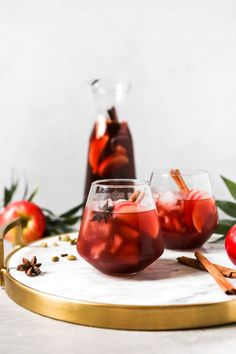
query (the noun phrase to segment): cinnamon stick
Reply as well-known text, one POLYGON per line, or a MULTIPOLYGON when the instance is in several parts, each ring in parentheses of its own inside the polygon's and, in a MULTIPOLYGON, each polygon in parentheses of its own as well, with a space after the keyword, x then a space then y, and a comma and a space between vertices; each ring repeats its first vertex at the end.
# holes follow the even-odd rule
POLYGON ((139 196, 141 192, 137 190, 133 192, 129 198, 129 201, 134 202, 136 201, 139 196))
POLYGON ((113 122, 118 122, 118 118, 116 110, 114 106, 113 107, 107 110, 108 114, 110 118, 113 122))
POLYGON ((143 199, 145 195, 144 191, 140 191, 136 190, 137 191, 134 191, 131 195, 129 199, 129 201, 137 203, 141 203, 141 202, 143 199))
POLYGON ((208 272, 215 280, 220 287, 225 293, 227 295, 236 295, 236 290, 230 282, 224 278, 224 277, 220 272, 214 265, 214 264, 207 259, 200 251, 196 251, 195 254, 195 256, 199 262, 208 272))
MULTIPOLYGON (((201 270, 206 271, 206 268, 197 260, 193 258, 182 256, 183 257, 178 257, 177 260, 179 263, 201 270)), ((232 278, 236 279, 236 269, 233 269, 213 263, 213 264, 220 272, 223 276, 228 278, 232 278)))
POLYGON ((177 169, 171 169, 170 172, 171 177, 173 178, 176 184, 177 184, 181 191, 188 193, 189 191, 189 190, 179 170, 177 169))

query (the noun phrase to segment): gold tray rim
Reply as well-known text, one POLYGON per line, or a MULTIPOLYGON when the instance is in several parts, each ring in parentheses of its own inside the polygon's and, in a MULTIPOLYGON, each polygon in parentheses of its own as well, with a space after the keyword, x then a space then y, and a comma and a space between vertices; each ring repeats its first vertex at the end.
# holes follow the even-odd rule
POLYGON ((33 312, 50 318, 76 324, 103 328, 129 330, 153 330, 167 330, 190 329, 203 328, 228 324, 236 322, 236 300, 228 300, 219 302, 199 304, 173 305, 161 305, 157 306, 149 305, 129 305, 113 304, 71 299, 36 290, 20 282, 12 277, 8 269, 8 264, 11 257, 19 250, 28 246, 21 246, 10 252, 6 260, 6 268, 3 273, 5 282, 4 288, 9 297, 19 305, 33 312))

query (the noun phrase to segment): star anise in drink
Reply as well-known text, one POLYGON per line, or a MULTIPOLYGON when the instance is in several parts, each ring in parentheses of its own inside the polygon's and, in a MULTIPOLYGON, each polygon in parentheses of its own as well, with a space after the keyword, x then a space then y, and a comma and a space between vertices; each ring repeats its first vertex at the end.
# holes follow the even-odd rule
POLYGON ((41 264, 42 263, 37 263, 37 259, 35 255, 31 260, 31 262, 29 259, 25 258, 22 259, 22 264, 20 264, 17 266, 17 270, 20 271, 24 271, 27 276, 31 276, 31 277, 39 275, 41 272, 40 268, 41 264))
POLYGON ((95 211, 93 212, 94 214, 91 221, 98 221, 100 223, 102 221, 103 221, 107 222, 109 218, 110 217, 112 216, 113 206, 109 206, 109 204, 107 200, 106 203, 101 207, 101 211, 95 211))

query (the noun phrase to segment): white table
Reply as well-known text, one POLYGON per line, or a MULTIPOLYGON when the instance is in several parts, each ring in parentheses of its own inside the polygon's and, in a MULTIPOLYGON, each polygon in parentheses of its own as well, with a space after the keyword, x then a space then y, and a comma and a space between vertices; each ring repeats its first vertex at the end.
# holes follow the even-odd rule
POLYGON ((36 354, 53 353, 58 354, 62 353, 99 354, 133 353, 137 354, 146 353, 150 354, 154 353, 167 354, 173 353, 190 354, 208 353, 221 354, 235 351, 236 341, 236 325, 232 325, 200 330, 172 331, 154 332, 140 332, 111 330, 92 328, 70 324, 46 318, 28 311, 14 303, 6 294, 4 290, 0 289, 0 316, 1 320, 0 331, 0 354, 25 354, 32 353, 36 354))

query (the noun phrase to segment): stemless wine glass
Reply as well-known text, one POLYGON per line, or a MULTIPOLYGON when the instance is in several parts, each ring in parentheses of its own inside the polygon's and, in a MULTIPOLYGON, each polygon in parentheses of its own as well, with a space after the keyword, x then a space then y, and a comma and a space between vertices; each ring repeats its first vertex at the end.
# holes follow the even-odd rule
POLYGON ((215 200, 212 191, 211 183, 207 171, 180 170, 155 170, 151 176, 151 189, 155 202, 161 226, 161 232, 164 242, 166 248, 173 249, 186 249, 197 248, 201 246, 208 240, 215 230, 218 224, 218 215, 215 200))
POLYGON ((162 255, 164 249, 162 239, 160 236, 160 227, 157 213, 148 182, 142 182, 137 180, 127 179, 110 179, 97 181, 92 183, 84 212, 78 238, 77 247, 78 253, 87 261, 96 268, 105 273, 113 275, 130 274, 135 273, 145 268, 162 255))

